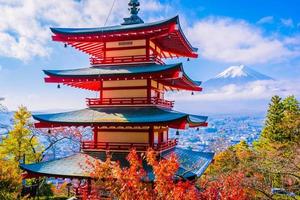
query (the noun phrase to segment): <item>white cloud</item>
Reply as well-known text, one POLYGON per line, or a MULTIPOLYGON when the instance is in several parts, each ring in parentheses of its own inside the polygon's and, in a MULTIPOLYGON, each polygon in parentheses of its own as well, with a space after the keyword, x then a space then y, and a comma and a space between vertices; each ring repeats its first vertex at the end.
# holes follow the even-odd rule
POLYGON ((265 17, 264 17, 259 20, 258 20, 257 24, 270 24, 274 22, 274 17, 272 16, 267 16, 265 17))
POLYGON ((212 91, 206 91, 204 87, 204 92, 196 93, 192 96, 190 92, 177 92, 166 95, 166 99, 176 99, 175 109, 190 113, 199 114, 222 114, 226 113, 237 114, 241 114, 249 113, 247 114, 261 113, 266 112, 268 104, 272 96, 277 95, 284 97, 291 95, 295 95, 299 100, 300 96, 300 80, 288 80, 284 81, 258 81, 254 82, 244 85, 228 85, 221 88, 217 88, 212 91))
POLYGON ((158 11, 164 9, 166 5, 161 4, 159 1, 153 0, 142 0, 140 1, 142 6, 141 10, 142 9, 144 11, 158 11))
POLYGON ((292 19, 290 18, 286 19, 281 19, 281 22, 284 26, 289 27, 294 27, 294 23, 292 19))
POLYGON ((242 100, 246 100, 250 101, 253 100, 257 100, 270 99, 273 95, 277 95, 284 96, 293 95, 300 96, 300 80, 276 81, 271 81, 256 81, 243 85, 237 85, 233 84, 227 85, 221 88, 216 88, 215 90, 205 91, 205 87, 203 92, 191 96, 190 93, 184 92, 172 94, 170 95, 171 97, 181 101, 223 101, 242 100))
MULTIPOLYGON (((8 1, 0 0, 0 12, 2 17, 0 19, 0 56, 3 56, 15 58, 22 60, 28 60, 35 56, 48 56, 52 50, 49 47, 50 35, 49 26, 71 27, 80 27, 103 26, 113 1, 111 0, 84 0, 86 1, 68 0, 12 0, 8 1)), ((128 1, 117 1, 115 5, 111 16, 110 16, 108 24, 118 24, 122 22, 122 18, 129 16, 127 8, 128 1)), ((163 5, 157 0, 152 0, 148 1, 144 0, 141 9, 145 12, 159 12, 163 9, 163 5)))
POLYGON ((196 46, 200 48, 199 54, 206 59, 230 63, 240 63, 251 64, 271 62, 278 62, 296 56, 300 56, 300 51, 292 49, 284 43, 284 39, 278 37, 264 36, 262 30, 242 20, 236 20, 229 18, 210 17, 199 21, 192 26, 188 31, 188 36, 196 46))

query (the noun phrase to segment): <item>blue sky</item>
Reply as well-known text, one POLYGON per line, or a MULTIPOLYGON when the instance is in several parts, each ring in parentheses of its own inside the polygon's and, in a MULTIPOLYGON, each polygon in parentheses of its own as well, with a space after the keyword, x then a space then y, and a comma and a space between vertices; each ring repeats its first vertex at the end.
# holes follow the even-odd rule
MULTIPOLYGON (((300 90, 295 82, 300 79, 300 5, 296 0, 253 0, 249 1, 235 0, 201 0, 197 1, 185 0, 143 0, 141 4, 140 16, 148 22, 178 15, 180 16, 182 26, 188 38, 199 50, 199 58, 189 61, 183 60, 186 72, 195 80, 206 80, 214 76, 230 66, 243 64, 283 82, 289 90, 281 95, 293 94, 298 95, 300 90)), ((50 110, 71 109, 84 107, 84 97, 93 97, 97 94, 63 86, 59 91, 55 85, 44 83, 42 69, 63 69, 89 66, 88 57, 72 48, 63 48, 63 44, 51 42, 50 26, 63 27, 94 27, 103 25, 112 1, 108 0, 87 0, 83 1, 63 0, 18 0, 0 0, 0 11, 1 15, 0 24, 0 97, 5 97, 4 104, 12 110, 16 109, 21 104, 27 106, 31 110, 50 110)), ((241 112, 260 112, 265 110, 267 101, 273 93, 262 95, 269 88, 258 91, 256 86, 247 98, 241 98, 241 94, 227 93, 234 98, 219 98, 196 95, 178 101, 177 109, 195 112, 214 113, 241 112), (198 109, 191 109, 197 104, 198 109)), ((123 17, 128 17, 126 1, 122 0, 116 0, 117 2, 108 21, 109 25, 120 24, 123 17)), ((224 90, 218 92, 223 95, 224 90)), ((167 62, 175 62, 174 59, 167 62)))

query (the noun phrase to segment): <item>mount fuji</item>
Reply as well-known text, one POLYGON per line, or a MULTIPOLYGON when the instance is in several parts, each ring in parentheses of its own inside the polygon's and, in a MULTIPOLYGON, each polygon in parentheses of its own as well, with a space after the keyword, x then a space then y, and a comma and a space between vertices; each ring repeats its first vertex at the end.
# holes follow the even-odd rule
POLYGON ((250 68, 243 65, 239 65, 241 66, 232 66, 228 68, 213 78, 210 79, 204 82, 203 85, 204 88, 212 88, 223 87, 223 86, 232 84, 239 85, 243 85, 251 82, 258 81, 267 81, 274 80, 273 78, 266 75, 260 73, 250 68))

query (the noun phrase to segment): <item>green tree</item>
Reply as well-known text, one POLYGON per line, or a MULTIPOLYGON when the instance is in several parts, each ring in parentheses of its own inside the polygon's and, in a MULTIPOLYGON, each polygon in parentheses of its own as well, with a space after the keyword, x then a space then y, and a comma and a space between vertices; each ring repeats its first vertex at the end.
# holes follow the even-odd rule
POLYGON ((300 110, 299 101, 294 97, 296 96, 289 96, 283 100, 284 114, 283 122, 282 125, 281 125, 284 130, 285 135, 284 136, 285 141, 288 142, 299 143, 300 141, 300 110))
POLYGON ((300 136, 300 108, 299 103, 294 96, 288 96, 283 100, 278 96, 273 96, 268 111, 264 129, 263 128, 262 135, 262 140, 264 139, 271 140, 271 142, 279 142, 283 143, 288 142, 286 143, 293 142, 299 142, 300 136))
POLYGON ((31 115, 29 111, 28 111, 26 107, 21 106, 18 111, 14 115, 14 122, 13 129, 8 133, 7 137, 3 139, 2 143, 0 146, 0 153, 4 159, 8 160, 12 160, 19 163, 29 163, 34 162, 40 160, 41 154, 43 150, 43 146, 41 146, 37 138, 31 134, 30 125, 30 121, 31 115))
POLYGON ((265 123, 265 126, 262 132, 262 137, 273 141, 282 141, 284 138, 284 131, 282 127, 283 120, 284 116, 284 105, 281 98, 278 96, 273 96, 269 105, 269 107, 265 123))
POLYGON ((11 200, 19 199, 20 194, 22 186, 21 172, 20 171, 18 167, 18 163, 14 161, 9 161, 5 160, 2 158, 0 158, 0 199, 11 200))

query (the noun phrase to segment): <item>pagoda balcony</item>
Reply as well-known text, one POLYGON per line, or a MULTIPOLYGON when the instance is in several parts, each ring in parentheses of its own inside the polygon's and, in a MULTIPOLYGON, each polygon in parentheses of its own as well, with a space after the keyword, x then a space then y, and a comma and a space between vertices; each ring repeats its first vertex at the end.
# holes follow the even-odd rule
POLYGON ((145 97, 135 97, 131 98, 101 98, 103 99, 97 98, 87 98, 86 100, 88 108, 89 107, 109 106, 114 105, 135 105, 133 106, 142 105, 158 105, 160 106, 169 108, 173 108, 174 104, 174 101, 170 101, 168 100, 162 99, 155 97, 153 97, 149 99, 145 97))
POLYGON ((111 64, 119 64, 138 63, 147 63, 152 62, 161 64, 165 64, 164 63, 159 57, 152 55, 153 56, 140 55, 141 56, 137 55, 133 56, 127 56, 113 57, 99 58, 95 57, 91 57, 90 60, 91 65, 106 64, 110 65, 111 64))
POLYGON ((81 147, 82 151, 128 151, 134 147, 137 151, 142 152, 146 151, 151 147, 154 151, 161 152, 170 149, 174 148, 178 143, 178 139, 174 139, 172 140, 168 140, 170 141, 163 143, 155 144, 154 143, 152 147, 149 143, 132 143, 112 142, 102 142, 86 141, 82 142, 81 147))

